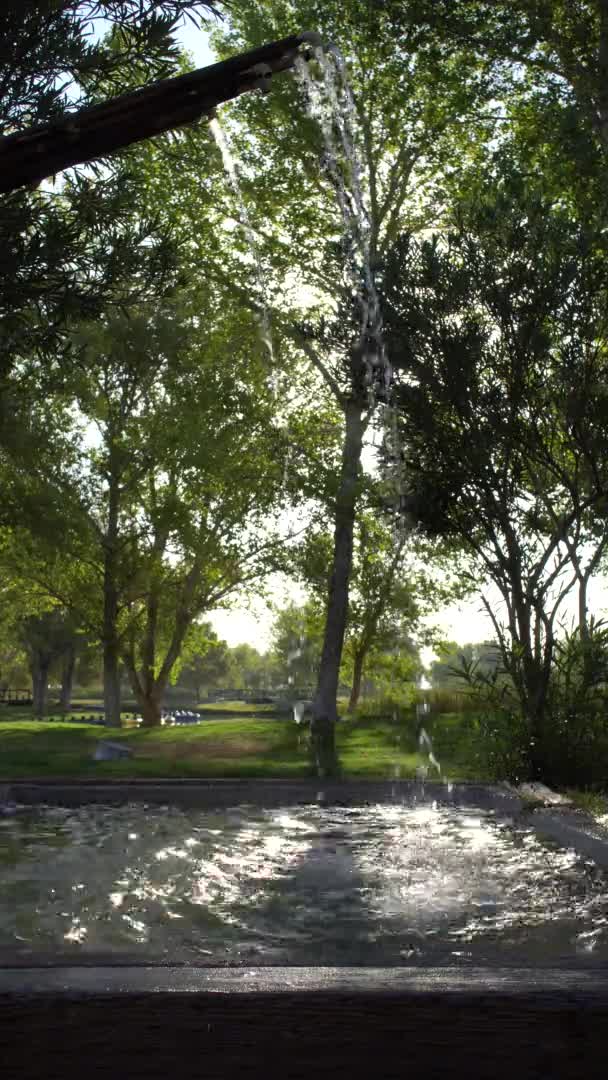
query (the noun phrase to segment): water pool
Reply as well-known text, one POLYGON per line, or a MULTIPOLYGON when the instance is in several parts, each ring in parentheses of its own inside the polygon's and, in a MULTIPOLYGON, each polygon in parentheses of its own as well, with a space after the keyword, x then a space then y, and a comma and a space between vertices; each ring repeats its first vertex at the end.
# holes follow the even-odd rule
POLYGON ((603 871, 571 851, 540 841, 532 831, 494 812, 450 807, 386 805, 343 807, 296 806, 270 810, 248 805, 215 811, 134 805, 24 808, 0 820, 0 958, 2 962, 97 963, 101 961, 223 965, 355 965, 366 966, 511 964, 529 966, 608 965, 608 878, 603 871))

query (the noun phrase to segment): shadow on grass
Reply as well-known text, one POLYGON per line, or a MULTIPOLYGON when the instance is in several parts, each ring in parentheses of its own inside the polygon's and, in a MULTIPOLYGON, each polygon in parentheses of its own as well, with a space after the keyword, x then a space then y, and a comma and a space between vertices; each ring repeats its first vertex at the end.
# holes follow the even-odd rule
MULTIPOLYGON (((291 720, 237 719, 228 718, 192 726, 143 729, 105 729, 86 724, 30 721, 0 722, 0 779, 68 777, 95 778, 255 778, 305 777, 314 775, 309 755, 307 730, 296 726, 291 720), (94 762, 93 757, 98 740, 106 738, 123 742, 133 750, 133 758, 109 762, 94 762)), ((415 777, 420 767, 429 767, 428 754, 420 754, 417 739, 418 727, 413 709, 387 717, 348 717, 339 722, 336 735, 342 776, 390 779, 415 777)), ((428 730, 445 779, 485 779, 476 761, 475 720, 456 713, 429 719, 428 730)))
POLYGON ((96 765, 92 760, 97 742, 108 733, 91 725, 68 723, 53 723, 20 721, 14 723, 0 722, 0 776, 5 777, 69 775, 81 773, 89 765, 96 765))
POLYGON ((110 730, 82 724, 33 722, 0 723, 0 778, 6 779, 80 776, 84 779, 100 777, 205 777, 306 776, 311 772, 307 751, 293 723, 260 721, 256 723, 241 720, 210 722, 196 727, 168 728, 145 730, 110 730), (110 762, 95 762, 93 757, 98 740, 105 738, 123 742, 134 750, 132 758, 110 762))
MULTIPOLYGON (((421 753, 418 740, 420 723, 413 708, 394 708, 391 714, 375 715, 369 714, 344 718, 338 726, 338 748, 343 769, 346 775, 407 779, 415 777, 420 769, 429 769, 432 778, 439 778, 429 760, 428 752, 421 753)), ((425 716, 424 727, 432 742, 434 756, 440 764, 442 777, 448 780, 481 780, 490 778, 479 762, 479 740, 477 734, 477 719, 476 715, 459 713, 437 714, 425 716)))

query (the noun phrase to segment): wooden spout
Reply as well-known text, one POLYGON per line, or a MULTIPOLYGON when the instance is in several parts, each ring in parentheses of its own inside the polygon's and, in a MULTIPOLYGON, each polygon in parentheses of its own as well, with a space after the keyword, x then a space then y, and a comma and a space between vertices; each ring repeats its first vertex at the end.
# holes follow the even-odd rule
POLYGON ((197 120, 212 113, 216 106, 262 85, 266 88, 272 75, 292 67, 299 49, 308 39, 307 33, 295 35, 177 77, 161 80, 98 105, 67 113, 57 121, 0 138, 0 192, 5 193, 26 185, 37 185, 40 181, 69 167, 102 158, 130 145, 197 120))

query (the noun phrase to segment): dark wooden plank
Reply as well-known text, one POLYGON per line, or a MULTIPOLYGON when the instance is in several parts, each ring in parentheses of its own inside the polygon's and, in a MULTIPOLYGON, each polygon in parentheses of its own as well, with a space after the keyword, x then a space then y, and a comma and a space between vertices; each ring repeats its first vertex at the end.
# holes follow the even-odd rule
POLYGON ((60 973, 29 972, 38 989, 26 983, 24 972, 4 972, 0 990, 0 1052, 4 1075, 28 1080, 35 1077, 113 1077, 180 1078, 328 1077, 466 1077, 553 1080, 605 1076, 608 1045, 608 978, 591 972, 361 970, 357 969, 272 969, 252 971, 139 970, 139 981, 118 968, 108 982, 108 971, 89 969, 76 985, 72 968, 60 973))
POLYGON ((132 144, 197 120, 213 111, 216 106, 266 82, 271 75, 292 66, 300 46, 319 37, 315 33, 293 35, 186 74, 159 81, 93 106, 65 114, 47 125, 26 129, 0 138, 0 192, 9 192, 22 185, 34 184, 70 166, 102 158, 132 144))

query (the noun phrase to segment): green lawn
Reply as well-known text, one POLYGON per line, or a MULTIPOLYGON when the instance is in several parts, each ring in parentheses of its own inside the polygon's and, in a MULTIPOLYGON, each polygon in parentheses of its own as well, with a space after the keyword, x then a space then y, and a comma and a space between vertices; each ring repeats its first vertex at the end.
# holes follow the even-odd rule
MULTIPOLYGON (((204 712, 218 713, 229 712, 263 713, 276 711, 276 704, 258 704, 248 703, 238 700, 210 702, 206 700, 196 705, 170 703, 166 705, 167 710, 171 711, 183 708, 190 708, 204 712)), ((91 706, 103 707, 103 699, 99 697, 76 696, 73 700, 73 711, 80 712, 91 712, 91 706)), ((129 699, 123 700, 123 712, 138 712, 139 708, 136 702, 129 699)))
MULTIPOLYGON (((220 701, 216 702, 205 702, 196 706, 195 709, 203 714, 217 714, 219 713, 257 715, 262 714, 275 715, 279 709, 278 705, 274 703, 262 704, 256 704, 239 701, 220 701)), ((291 709, 287 707, 283 711, 291 716, 291 709)))
MULTIPOLYGON (((311 774, 305 731, 296 727, 291 719, 242 719, 230 717, 224 720, 209 720, 199 726, 167 727, 150 730, 132 729, 110 730, 84 723, 40 722, 25 719, 0 721, 0 779, 36 777, 251 777, 303 777, 311 774), (133 749, 133 759, 114 762, 94 762, 92 758, 97 740, 108 737, 122 741, 133 749)), ((406 778, 415 776, 417 768, 428 763, 425 755, 418 754, 413 722, 366 718, 341 720, 337 730, 338 749, 344 775, 350 777, 406 778)), ((439 757, 443 775, 448 778, 473 779, 477 776, 455 741, 450 756, 439 757)), ((437 775, 431 770, 428 777, 437 775)))

